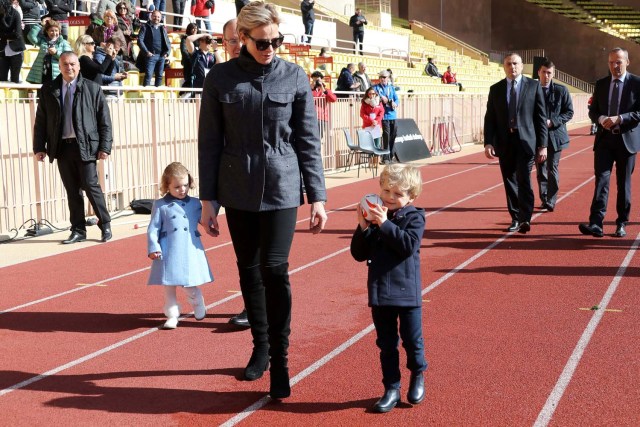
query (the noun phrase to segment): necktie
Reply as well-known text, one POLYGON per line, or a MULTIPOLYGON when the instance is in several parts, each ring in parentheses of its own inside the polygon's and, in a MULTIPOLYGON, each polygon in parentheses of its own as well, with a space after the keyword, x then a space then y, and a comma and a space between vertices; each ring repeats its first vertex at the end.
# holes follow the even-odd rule
POLYGON ((71 86, 70 82, 67 87, 64 99, 63 108, 63 128, 62 137, 69 137, 73 135, 72 112, 72 105, 71 86))
POLYGON ((516 84, 516 80, 513 80, 510 91, 509 100, 509 128, 517 128, 517 107, 516 84))
POLYGON ((610 101, 609 104, 609 115, 610 117, 617 116, 618 114, 619 91, 620 80, 616 79, 615 79, 610 101))

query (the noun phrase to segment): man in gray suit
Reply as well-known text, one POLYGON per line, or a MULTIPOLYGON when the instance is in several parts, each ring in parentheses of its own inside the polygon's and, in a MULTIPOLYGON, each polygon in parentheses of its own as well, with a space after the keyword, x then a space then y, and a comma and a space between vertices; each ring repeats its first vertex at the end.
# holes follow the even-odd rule
POLYGON ((589 224, 579 224, 579 229, 582 234, 603 237, 603 222, 607 207, 610 178, 614 162, 616 165, 617 198, 616 207, 617 213, 615 237, 624 237, 626 233, 625 227, 629 219, 631 204, 631 176, 635 167, 636 152, 640 150, 640 132, 638 128, 640 121, 640 77, 627 72, 629 61, 628 52, 620 48, 614 48, 609 52, 608 59, 610 75, 597 81, 589 111, 590 120, 598 125, 594 146, 595 189, 590 211, 589 224))
POLYGON ((572 118, 574 114, 571 97, 567 88, 553 81, 555 67, 552 61, 545 60, 538 71, 539 80, 545 96, 546 114, 547 118, 546 123, 548 130, 547 160, 537 164, 537 178, 541 203, 541 208, 550 212, 554 211, 559 189, 559 172, 558 168, 562 150, 569 145, 569 137, 566 125, 572 118))
POLYGON ((503 66, 507 78, 491 86, 489 94, 484 123, 485 156, 490 159, 498 157, 507 199, 507 205, 512 221, 506 231, 511 232, 517 231, 524 234, 532 229, 530 224, 534 202, 534 193, 531 185, 530 174, 535 160, 542 162, 546 160, 548 139, 543 91, 538 81, 522 76, 523 62, 518 54, 512 53, 504 57, 503 66))

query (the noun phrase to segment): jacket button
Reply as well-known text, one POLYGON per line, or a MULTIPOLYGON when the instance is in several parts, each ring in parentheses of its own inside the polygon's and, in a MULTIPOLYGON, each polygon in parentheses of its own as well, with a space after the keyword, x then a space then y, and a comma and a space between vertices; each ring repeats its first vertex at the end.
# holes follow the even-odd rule
POLYGON ((184 231, 187 231, 187 228, 185 226, 184 231))
POLYGON ((174 228, 174 231, 177 231, 177 228, 174 228))
POLYGON ((183 218, 187 218, 187 215, 184 215, 183 218))
POLYGON ((173 214, 172 219, 175 219, 177 217, 174 215, 173 214))
POLYGON ((182 203, 183 208, 185 205, 186 207, 186 203, 182 203))

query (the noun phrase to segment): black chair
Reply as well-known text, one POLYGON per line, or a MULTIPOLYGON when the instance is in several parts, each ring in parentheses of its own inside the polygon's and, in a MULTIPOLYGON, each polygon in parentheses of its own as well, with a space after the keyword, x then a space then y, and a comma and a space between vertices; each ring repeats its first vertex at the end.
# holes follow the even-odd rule
MULTIPOLYGON (((368 155, 369 159, 373 161, 376 156, 380 156, 390 155, 389 149, 379 149, 375 147, 373 136, 370 132, 363 129, 357 130, 359 149, 364 153, 368 155)), ((378 164, 376 161, 374 168, 373 164, 371 168, 374 178, 377 174, 377 170, 378 164)))
POLYGON ((364 155, 368 159, 371 155, 361 150, 360 145, 354 144, 350 133, 348 128, 342 128, 345 136, 347 146, 350 150, 347 164, 345 167, 345 172, 349 170, 354 159, 357 154, 358 158, 358 176, 359 178, 359 173, 361 161, 361 156, 364 155))

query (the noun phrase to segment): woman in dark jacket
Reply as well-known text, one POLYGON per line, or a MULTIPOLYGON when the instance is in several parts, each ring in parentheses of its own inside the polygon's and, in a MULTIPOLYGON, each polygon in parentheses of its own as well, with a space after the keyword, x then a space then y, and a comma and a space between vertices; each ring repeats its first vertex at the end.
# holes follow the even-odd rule
POLYGON ((311 205, 309 226, 314 234, 323 230, 327 218, 324 208, 326 197, 320 142, 315 109, 308 77, 300 66, 280 59, 274 54, 284 40, 279 31, 280 19, 274 5, 256 1, 244 7, 237 18, 237 31, 243 46, 239 57, 214 66, 205 78, 199 128, 199 148, 200 196, 203 204, 202 223, 211 235, 219 235, 216 207, 218 203, 224 207, 239 269, 240 285, 253 336, 253 352, 244 372, 245 380, 256 380, 270 366, 270 396, 275 399, 289 397, 288 351, 291 310, 291 293, 288 270, 289 255, 296 224, 298 207, 304 203, 303 182, 308 200, 311 205))
POLYGON ((9 70, 11 73, 11 81, 15 83, 20 83, 20 70, 23 62, 25 46, 22 33, 20 14, 12 7, 10 0, 0 0, 0 81, 8 81, 9 70))
POLYGON ((192 70, 193 66, 191 59, 191 54, 187 48, 187 37, 199 33, 198 26, 194 23, 189 23, 186 28, 185 33, 182 37, 180 43, 181 59, 181 63, 183 67, 183 74, 184 80, 183 87, 193 87, 193 74, 192 70))
POLYGON ((90 80, 102 86, 103 84, 103 76, 110 76, 113 70, 115 63, 113 60, 115 56, 115 49, 113 44, 106 45, 105 49, 106 55, 104 59, 101 63, 94 59, 94 53, 96 48, 96 44, 92 37, 88 35, 81 35, 76 42, 75 52, 79 59, 80 68, 80 72, 85 79, 90 80))

